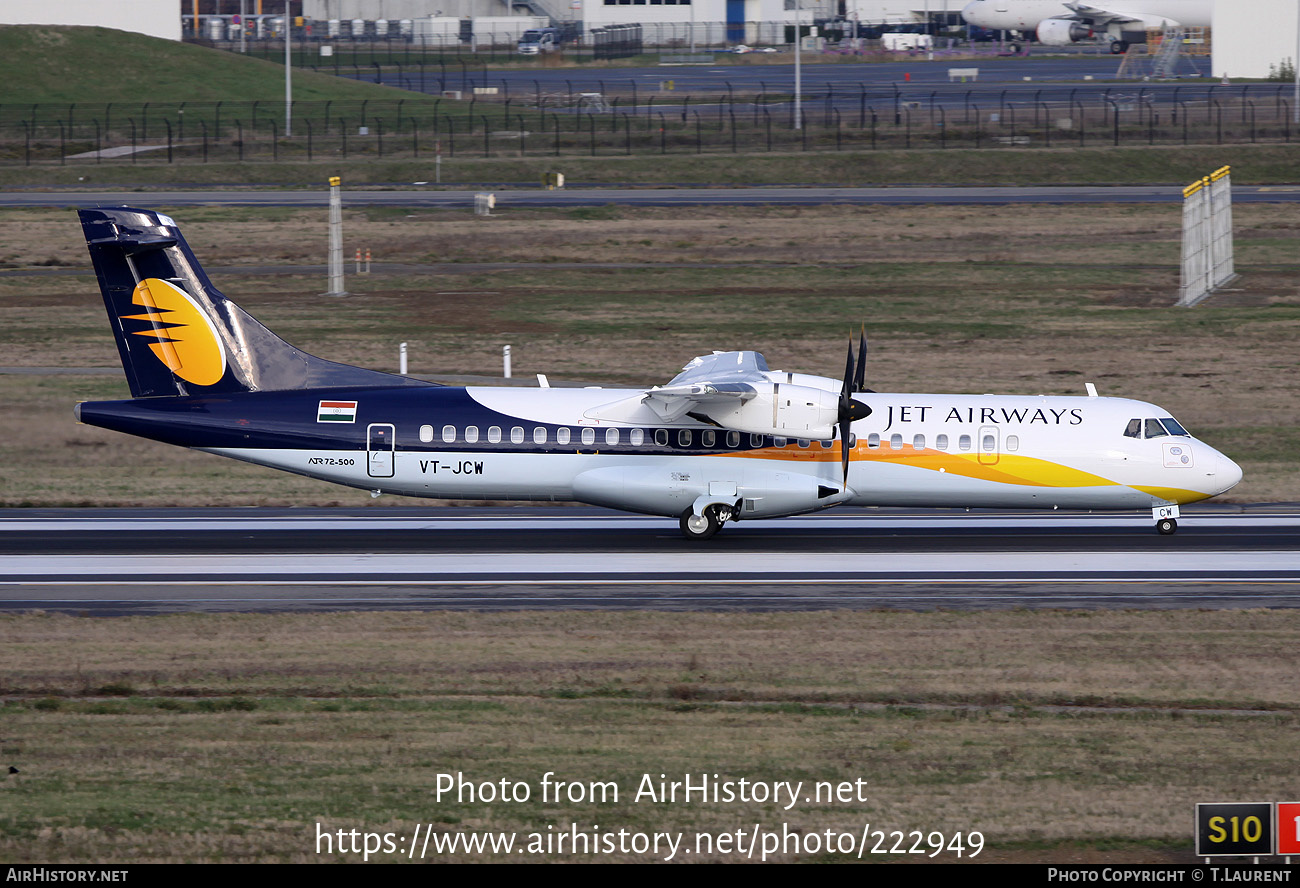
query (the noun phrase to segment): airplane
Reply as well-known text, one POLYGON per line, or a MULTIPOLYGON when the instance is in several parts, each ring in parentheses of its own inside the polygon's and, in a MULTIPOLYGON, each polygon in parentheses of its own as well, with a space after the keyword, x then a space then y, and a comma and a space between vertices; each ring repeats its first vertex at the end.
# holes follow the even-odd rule
POLYGON ((849 347, 842 379, 771 370, 757 351, 723 351, 697 357, 667 384, 643 388, 459 387, 323 360, 287 344, 221 293, 210 281, 171 216, 124 206, 78 211, 132 398, 81 402, 74 409, 79 422, 370 491, 419 497, 572 501, 676 519, 688 540, 708 540, 727 523, 815 512, 838 505, 1116 510, 1149 508, 1160 534, 1175 533, 1180 505, 1219 495, 1241 480, 1240 468, 1151 403, 1098 396, 1090 383, 1087 397, 879 393, 865 387, 867 338, 849 347))
POLYGON ((1064 0, 972 0, 962 10, 963 19, 969 24, 993 30, 1011 30, 1026 35, 1034 32, 1040 42, 1047 45, 1067 45, 1100 36, 1109 41, 1112 54, 1125 53, 1131 41, 1124 36, 1136 32, 1143 33, 1138 42, 1145 42, 1144 29, 1171 27, 1211 27, 1214 0, 1098 0, 1094 3, 1064 0))

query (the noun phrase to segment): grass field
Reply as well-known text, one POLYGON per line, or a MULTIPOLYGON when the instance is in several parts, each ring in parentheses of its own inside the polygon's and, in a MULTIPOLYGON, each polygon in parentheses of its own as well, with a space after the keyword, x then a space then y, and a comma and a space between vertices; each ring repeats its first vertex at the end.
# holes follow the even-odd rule
MULTIPOLYGON (((608 614, 203 615, 95 620, 53 616, 0 616, 1 764, 20 768, 0 789, 0 861, 306 861, 337 858, 316 854, 316 827, 408 834, 420 823, 440 834, 618 829, 716 834, 741 828, 861 833, 862 828, 983 833, 982 861, 1191 862, 1189 826, 1196 801, 1295 797, 1300 790, 1293 762, 1297 698, 1291 678, 1298 618, 1294 612, 1188 612, 1149 613, 1002 613, 608 614), (633 801, 643 776, 670 781, 703 773, 738 780, 865 783, 865 799, 797 803, 633 801), (532 789, 528 802, 488 804, 436 793, 439 776, 459 773, 472 782, 521 782, 532 789), (541 782, 548 770, 560 781, 615 783, 619 801, 541 801, 541 782)), ((652 854, 554 854, 545 859, 654 859, 652 854)), ((777 853, 777 859, 832 860, 852 857, 823 853, 777 853)), ((492 858, 460 852, 435 859, 492 858)), ((678 859, 737 859, 716 853, 678 859)))
MULTIPOLYGON (((102 27, 52 27, 41 25, 0 25, 0 73, 11 101, 28 103, 122 103, 235 102, 284 99, 284 65, 240 56, 234 53, 102 27)), ((387 99, 394 92, 384 87, 297 69, 293 74, 294 99, 300 101, 387 99)), ((412 93, 412 101, 425 98, 412 93)))
MULTIPOLYGON (((1184 185, 1226 164, 1232 166, 1235 184, 1286 184, 1295 182, 1297 148, 1285 145, 1228 145, 1167 148, 1087 148, 810 152, 737 155, 694 153, 549 157, 540 148, 529 157, 444 156, 441 168, 443 185, 449 188, 486 186, 492 188, 539 185, 545 172, 560 171, 571 184, 729 185, 800 184, 841 186, 938 185, 1047 185, 1051 184, 1184 185)), ((20 161, 0 165, 0 188, 60 187, 69 189, 68 204, 75 204, 75 189, 127 189, 145 192, 168 187, 246 185, 325 189, 329 176, 341 175, 345 187, 408 187, 410 183, 435 181, 435 162, 428 150, 427 131, 424 152, 419 159, 344 158, 320 154, 313 163, 294 161, 270 162, 269 148, 263 147, 258 159, 243 163, 223 162, 168 165, 144 154, 137 163, 95 164, 93 159, 65 166, 47 164, 25 168, 20 161)))

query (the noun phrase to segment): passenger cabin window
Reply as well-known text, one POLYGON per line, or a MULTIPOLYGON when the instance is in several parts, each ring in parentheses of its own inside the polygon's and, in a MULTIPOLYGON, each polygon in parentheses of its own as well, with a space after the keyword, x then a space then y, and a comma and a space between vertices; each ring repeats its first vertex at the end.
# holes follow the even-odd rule
POLYGON ((542 427, 534 427, 533 437, 534 443, 541 446, 547 442, 548 433, 546 428, 542 427))
POLYGON ((740 445, 740 433, 735 431, 728 431, 726 438, 726 446, 731 449, 737 449, 740 445))
POLYGON ((558 444, 565 445, 570 444, 571 434, 569 427, 561 427, 557 430, 556 439, 558 444))
POLYGON ((880 434, 873 432, 868 435, 867 442, 868 449, 878 449, 880 445, 880 434))
POLYGON ((445 425, 442 429, 442 439, 444 443, 453 443, 456 439, 456 428, 451 425, 445 425))
POLYGON ((479 429, 475 426, 468 426, 465 430, 465 441, 468 443, 476 443, 479 439, 479 429))
POLYGON ((589 446, 594 444, 595 440, 595 429, 588 427, 582 429, 581 436, 582 444, 589 446))
POLYGON ((995 436, 986 434, 982 438, 982 449, 986 452, 992 452, 995 450, 996 446, 995 436))
POLYGON ((513 427, 510 434, 511 442, 514 444, 521 444, 524 440, 524 431, 522 427, 513 427))
POLYGON ((834 441, 833 440, 823 440, 819 442, 822 449, 827 450, 832 449, 834 445, 834 441))
POLYGON ((487 437, 488 443, 499 443, 502 438, 502 432, 500 427, 492 426, 488 428, 487 437))
POLYGON ((639 428, 633 428, 630 433, 630 443, 634 446, 641 446, 644 439, 644 431, 639 428))
POLYGON ((685 429, 680 429, 677 436, 678 446, 684 448, 691 447, 693 435, 691 430, 685 429))
POLYGON ((763 447, 763 436, 759 434, 750 433, 750 446, 756 448, 763 447))
POLYGON ((800 448, 805 449, 809 448, 811 445, 811 441, 808 439, 798 439, 797 443, 800 448))
POLYGON ((618 428, 608 428, 606 431, 605 438, 606 444, 610 446, 618 445, 620 436, 618 428))
POLYGON ((773 440, 773 446, 780 448, 785 447, 787 443, 787 439, 783 437, 775 437, 773 440))
POLYGON ((894 450, 901 450, 903 446, 902 434, 893 434, 890 439, 890 447, 894 450))
POLYGON ((433 427, 430 425, 422 425, 419 430, 419 440, 424 443, 431 443, 433 440, 433 427))
POLYGON ((716 446, 716 433, 711 430, 706 430, 701 433, 701 446, 707 448, 712 448, 716 446))
POLYGON ((1008 435, 1005 440, 1005 446, 1008 451, 1018 451, 1019 445, 1019 439, 1017 435, 1008 435))
POLYGON ((667 430, 663 429, 657 429, 654 435, 654 439, 657 446, 667 446, 669 438, 667 430))
POLYGON ((949 443, 948 435, 944 434, 941 434, 936 437, 936 449, 943 451, 948 451, 949 443))
POLYGON ((964 451, 970 451, 972 442, 970 435, 961 435, 958 441, 959 450, 964 451))
POLYGON ((1155 419, 1145 419, 1145 437, 1149 439, 1152 438, 1167 436, 1168 432, 1164 429, 1159 420, 1155 419))
POLYGON ((925 436, 922 434, 915 434, 913 440, 912 445, 914 450, 925 450, 925 436))

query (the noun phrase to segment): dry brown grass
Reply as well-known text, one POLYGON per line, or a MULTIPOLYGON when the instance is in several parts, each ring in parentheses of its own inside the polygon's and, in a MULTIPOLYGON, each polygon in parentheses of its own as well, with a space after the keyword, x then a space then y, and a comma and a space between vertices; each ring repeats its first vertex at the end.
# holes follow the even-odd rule
POLYGON ((1289 711, 1300 705, 1300 691, 1288 678, 1300 613, 1292 611, 1040 612, 990 613, 695 614, 688 620, 669 614, 586 613, 579 625, 563 613, 492 613, 261 615, 200 615, 92 620, 55 616, 0 619, 0 694, 85 696, 117 683, 143 695, 227 695, 380 696, 477 695, 544 696, 559 693, 651 700, 680 699, 679 684, 696 700, 980 704, 1262 708, 1289 711), (55 649, 70 653, 53 661, 41 654, 55 649))
POLYGON ((189 615, 101 620, 56 616, 0 617, 1 753, 23 772, 0 789, 0 859, 73 861, 314 860, 314 828, 410 831, 419 822, 447 830, 545 830, 547 824, 716 832, 755 822, 810 831, 876 829, 981 830, 989 843, 983 860, 1190 862, 1190 818, 1196 801, 1295 797, 1293 650, 1299 615, 1289 611, 1108 613, 1040 612, 987 613, 623 614, 466 613, 311 615, 189 615), (868 800, 846 804, 801 803, 790 811, 755 803, 653 805, 628 801, 642 775, 705 773, 762 780, 868 780, 868 800), (613 780, 621 787, 618 804, 483 804, 433 798, 436 775, 459 771, 471 780, 524 780, 536 791, 546 770, 568 780, 613 780), (1268 713, 1213 714, 1214 707, 1260 706, 1268 713), (1095 708, 1046 709, 1052 703, 1091 703, 1095 708))

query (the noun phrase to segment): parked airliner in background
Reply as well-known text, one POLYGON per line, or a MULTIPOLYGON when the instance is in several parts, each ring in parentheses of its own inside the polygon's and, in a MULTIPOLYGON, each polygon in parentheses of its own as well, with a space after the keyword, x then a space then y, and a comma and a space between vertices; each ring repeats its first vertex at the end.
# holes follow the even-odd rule
POLYGON ((769 370, 761 355, 751 351, 716 352, 694 359, 667 385, 642 389, 453 387, 322 360, 288 345, 219 292, 208 279, 171 217, 126 207, 81 210, 81 221, 131 392, 131 400, 81 402, 75 412, 81 422, 379 493, 445 498, 575 501, 677 518, 686 537, 706 540, 727 522, 812 512, 837 505, 1099 509, 1151 509, 1160 533, 1174 533, 1179 505, 1221 494, 1239 482, 1241 471, 1232 461, 1188 434, 1166 411, 1148 403, 1114 398, 876 393, 864 387, 866 343, 849 352, 843 380, 769 370))
POLYGON ((1211 27, 1214 0, 1096 0, 1092 3, 1063 0, 973 0, 961 10, 966 23, 988 29, 1016 31, 1025 36, 1035 35, 1042 44, 1061 45, 1097 38, 1109 41, 1113 53, 1124 53, 1130 42, 1145 42, 1146 28, 1183 27, 1211 27))

